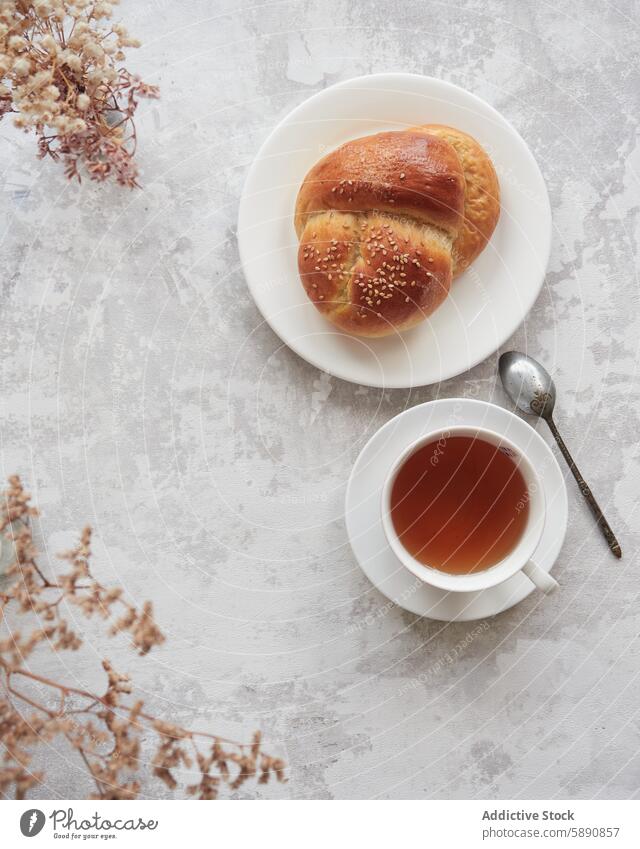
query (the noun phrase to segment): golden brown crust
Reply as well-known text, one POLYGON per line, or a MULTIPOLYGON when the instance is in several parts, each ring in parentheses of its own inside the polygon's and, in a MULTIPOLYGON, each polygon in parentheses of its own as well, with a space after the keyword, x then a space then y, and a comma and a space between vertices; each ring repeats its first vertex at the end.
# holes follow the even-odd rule
POLYGON ((454 277, 458 276, 470 265, 486 246, 496 226, 500 213, 500 195, 498 179, 490 158, 478 142, 467 134, 457 129, 442 125, 428 124, 413 129, 445 140, 455 149, 463 169, 466 184, 464 210, 464 222, 453 245, 454 259, 454 277))
POLYGON ((343 330, 363 336, 376 337, 407 329, 419 323, 436 309, 448 294, 452 274, 451 241, 444 235, 435 236, 424 226, 391 217, 382 213, 363 216, 333 211, 312 217, 303 231, 298 255, 301 278, 307 294, 323 315, 343 330))
POLYGON ((446 127, 431 125, 406 131, 381 133, 348 142, 319 161, 306 176, 297 198, 295 224, 300 243, 298 256, 299 270, 306 293, 323 315, 341 329, 362 336, 383 336, 408 329, 424 320, 447 296, 453 275, 461 273, 484 247, 496 224, 499 211, 498 183, 491 163, 479 144, 465 134, 446 127))
POLYGON ((426 135, 422 132, 401 131, 380 133, 350 141, 321 159, 306 176, 297 199, 295 225, 299 237, 309 215, 331 209, 352 212, 376 210, 409 217, 423 223, 438 226, 454 237, 461 225, 464 205, 464 178, 457 154, 449 143, 435 135, 426 135))

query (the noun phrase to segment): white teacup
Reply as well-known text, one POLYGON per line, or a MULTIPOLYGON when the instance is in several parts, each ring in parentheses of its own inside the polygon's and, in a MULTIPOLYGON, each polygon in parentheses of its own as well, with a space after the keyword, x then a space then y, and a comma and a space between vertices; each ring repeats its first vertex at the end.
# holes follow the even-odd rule
POLYGON ((535 470, 522 451, 500 433, 480 427, 453 426, 446 429, 438 429, 426 434, 409 446, 396 460, 388 473, 382 492, 381 506, 383 527, 390 546, 401 563, 417 577, 426 583, 446 591, 469 592, 484 590, 501 583, 521 571, 541 590, 548 594, 559 585, 547 572, 538 566, 532 558, 541 538, 545 522, 545 502, 543 490, 535 470), (410 456, 425 444, 454 436, 476 437, 508 451, 525 479, 529 509, 526 526, 517 544, 507 556, 496 564, 484 570, 465 574, 452 574, 426 565, 414 558, 403 545, 394 528, 390 508, 391 491, 399 470, 410 456))

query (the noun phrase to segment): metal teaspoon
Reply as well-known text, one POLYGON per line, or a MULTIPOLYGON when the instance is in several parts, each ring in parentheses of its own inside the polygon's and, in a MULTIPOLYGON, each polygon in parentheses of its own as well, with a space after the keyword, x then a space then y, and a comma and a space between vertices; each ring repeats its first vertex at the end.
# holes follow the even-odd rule
POLYGON ((611 551, 617 558, 621 558, 622 552, 618 542, 589 487, 575 463, 556 426, 552 416, 556 399, 556 390, 553 380, 544 368, 535 360, 519 352, 511 351, 501 355, 499 362, 499 373, 506 392, 517 407, 524 413, 537 416, 545 420, 578 484, 580 490, 590 507, 611 551))

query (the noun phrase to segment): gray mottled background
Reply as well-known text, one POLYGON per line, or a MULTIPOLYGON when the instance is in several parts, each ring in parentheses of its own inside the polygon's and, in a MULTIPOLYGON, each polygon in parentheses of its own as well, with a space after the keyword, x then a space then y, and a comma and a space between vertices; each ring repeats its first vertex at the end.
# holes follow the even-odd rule
MULTIPOLYGON (((198 0, 125 0, 118 13, 144 46, 129 53, 128 66, 162 88, 162 100, 141 104, 139 123, 142 191, 65 182, 60 166, 36 160, 34 141, 1 124, 2 199, 1 472, 21 472, 44 512, 37 531, 47 561, 88 521, 96 532, 96 571, 106 581, 121 581, 132 599, 151 598, 169 641, 142 660, 121 640, 104 641, 90 630, 85 650, 65 661, 67 680, 100 688, 99 658, 106 652, 120 670, 132 672, 150 706, 167 719, 240 736, 262 727, 270 747, 291 765, 287 786, 242 789, 249 797, 631 797, 640 791, 638 492, 640 483, 638 370, 639 86, 637 6, 632 0, 604 3, 303 0, 256 5, 198 0), (355 75, 394 69, 451 79, 489 101, 513 123, 533 150, 548 184, 554 216, 553 250, 545 287, 531 314, 507 346, 525 349, 553 369, 561 395, 558 421, 622 541, 625 559, 611 559, 570 479, 570 528, 555 572, 563 588, 543 601, 536 595, 483 626, 429 622, 391 606, 363 577, 348 547, 342 513, 345 484, 352 462, 375 429, 409 404, 466 394, 505 404, 496 380, 497 355, 455 381, 409 392, 358 388, 322 374, 289 352, 263 323, 245 287, 235 239, 238 200, 247 168, 266 134, 292 107, 323 87, 355 75)), ((52 750, 43 754, 50 774, 41 796, 81 797, 91 790, 79 763, 52 750)), ((164 787, 149 780, 146 795, 164 795, 164 787)))

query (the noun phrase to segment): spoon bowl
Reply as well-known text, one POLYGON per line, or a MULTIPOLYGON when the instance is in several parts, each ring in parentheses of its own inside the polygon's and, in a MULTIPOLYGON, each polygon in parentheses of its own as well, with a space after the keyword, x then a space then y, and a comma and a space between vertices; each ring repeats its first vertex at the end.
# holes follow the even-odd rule
POLYGON ((556 390, 555 385, 551 377, 541 364, 524 354, 516 351, 509 351, 501 356, 499 362, 499 372, 505 390, 518 409, 527 414, 547 418, 552 416, 556 398, 556 390))

